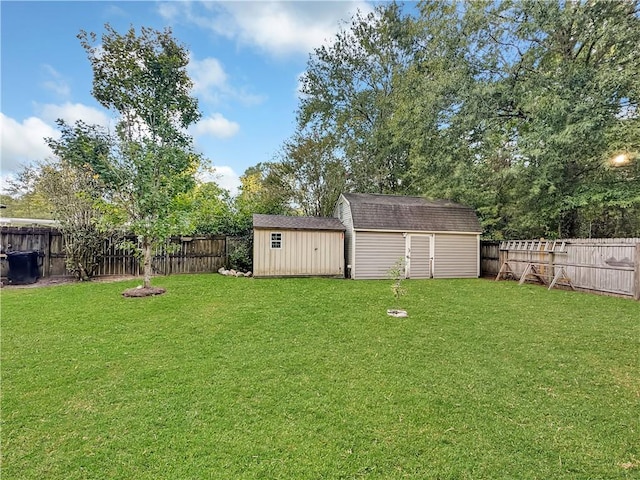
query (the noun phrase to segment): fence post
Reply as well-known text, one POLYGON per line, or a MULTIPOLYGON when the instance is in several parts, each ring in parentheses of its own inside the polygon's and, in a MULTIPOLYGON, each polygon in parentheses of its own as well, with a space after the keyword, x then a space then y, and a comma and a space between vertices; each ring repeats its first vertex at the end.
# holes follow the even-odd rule
POLYGON ((635 243, 634 276, 634 299, 640 302, 640 243, 635 243))
POLYGON ((500 241, 499 240, 498 247, 498 264, 499 262, 498 268, 499 272, 502 267, 502 266, 508 259, 508 250, 502 250, 501 247, 502 242, 500 241))
POLYGON ((51 273, 51 227, 45 232, 44 239, 44 246, 45 248, 43 262, 43 277, 49 277, 51 273))

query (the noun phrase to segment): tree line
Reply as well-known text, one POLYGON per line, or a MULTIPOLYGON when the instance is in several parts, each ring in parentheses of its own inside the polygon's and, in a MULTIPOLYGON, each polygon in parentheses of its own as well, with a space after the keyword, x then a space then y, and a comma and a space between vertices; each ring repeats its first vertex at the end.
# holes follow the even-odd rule
MULTIPOLYGON (((549 2, 504 0, 495 2, 382 4, 369 13, 357 13, 337 34, 311 53, 301 82, 296 131, 270 162, 259 163, 243 172, 239 194, 233 197, 214 182, 198 183, 195 175, 208 162, 194 150, 187 128, 201 117, 186 69, 189 58, 187 48, 174 39, 170 30, 132 29, 122 35, 106 24, 102 37, 82 31, 78 36, 93 71, 93 97, 118 118, 114 133, 79 121, 71 126, 59 120, 60 138, 47 140, 55 156, 23 171, 15 188, 24 201, 2 197, 15 211, 25 206, 58 218, 69 242, 94 243, 106 229, 124 229, 135 234, 145 269, 145 285, 149 285, 151 249, 172 234, 208 233, 243 234, 250 232, 252 213, 330 215, 340 192, 401 194, 450 199, 476 208, 487 238, 531 238, 640 236, 640 13, 640 0, 621 2, 549 2)), ((83 267, 69 265, 82 277, 83 267)))
POLYGON ((640 49, 640 5, 637 0, 625 2, 580 1, 574 2, 508 1, 455 3, 423 2, 413 8, 397 4, 380 5, 370 14, 357 14, 334 38, 311 53, 303 79, 295 135, 285 142, 278 158, 259 167, 273 192, 308 215, 330 215, 339 191, 416 195, 450 199, 473 206, 481 218, 487 238, 548 238, 590 236, 640 236, 640 49))

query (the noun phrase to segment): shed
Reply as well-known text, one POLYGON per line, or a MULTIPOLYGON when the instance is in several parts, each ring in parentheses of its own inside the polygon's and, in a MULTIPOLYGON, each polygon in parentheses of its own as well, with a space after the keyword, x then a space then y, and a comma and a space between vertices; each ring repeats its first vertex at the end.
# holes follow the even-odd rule
POLYGON ((471 278, 480 276, 480 242, 481 226, 473 209, 447 200, 430 200, 420 197, 354 193, 340 194, 333 214, 345 225, 346 274, 355 279, 388 279, 390 269, 401 259, 405 262, 405 274, 407 278, 471 278))
POLYGON ((253 214, 254 245, 253 250, 253 273, 255 277, 312 276, 328 276, 344 278, 344 237, 345 227, 337 218, 327 217, 301 217, 277 215, 253 214))

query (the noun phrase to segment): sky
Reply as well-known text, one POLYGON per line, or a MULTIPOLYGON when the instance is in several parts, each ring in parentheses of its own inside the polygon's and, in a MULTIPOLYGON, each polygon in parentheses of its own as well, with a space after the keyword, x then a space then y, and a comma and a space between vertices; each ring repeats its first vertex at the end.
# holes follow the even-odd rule
POLYGON ((106 22, 123 34, 132 26, 139 32, 142 26, 158 29, 171 28, 175 39, 186 46, 190 55, 189 74, 194 83, 193 93, 198 99, 202 118, 191 130, 195 147, 213 164, 218 184, 236 194, 239 178, 248 167, 274 159, 283 143, 294 131, 300 79, 312 51, 330 40, 358 9, 367 13, 373 6, 363 1, 282 2, 254 1, 219 2, 179 1, 164 2, 148 1, 4 1, 0 1, 0 102, 1 160, 0 189, 22 166, 53 156, 43 138, 59 136, 55 121, 60 117, 70 124, 80 119, 87 123, 113 127, 115 115, 105 109, 91 96, 92 72, 88 59, 76 36, 82 30, 102 35, 106 22))

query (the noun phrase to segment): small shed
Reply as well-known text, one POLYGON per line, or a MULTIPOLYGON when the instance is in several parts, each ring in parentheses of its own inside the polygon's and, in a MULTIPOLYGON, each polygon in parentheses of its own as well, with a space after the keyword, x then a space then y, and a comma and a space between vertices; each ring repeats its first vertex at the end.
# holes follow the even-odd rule
POLYGON ((473 209, 447 200, 430 200, 420 197, 351 193, 340 194, 333 214, 345 224, 346 275, 356 279, 384 279, 389 277, 389 270, 400 260, 405 261, 405 274, 407 278, 471 278, 480 276, 480 244, 481 226, 473 209))
POLYGON ((344 277, 344 237, 345 227, 337 218, 327 217, 300 217, 277 215, 253 214, 253 223, 254 242, 253 251, 253 276, 258 277, 315 276, 344 277))

